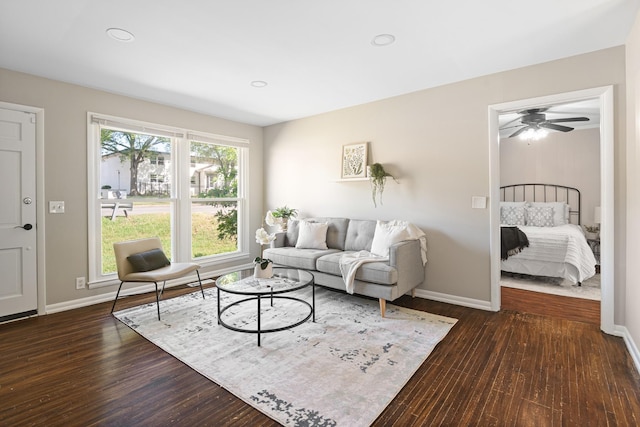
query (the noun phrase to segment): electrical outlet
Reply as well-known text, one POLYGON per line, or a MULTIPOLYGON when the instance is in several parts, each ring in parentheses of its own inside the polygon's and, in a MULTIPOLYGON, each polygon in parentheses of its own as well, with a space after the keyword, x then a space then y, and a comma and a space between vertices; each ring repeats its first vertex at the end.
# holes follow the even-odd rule
POLYGON ((49 213, 57 214, 66 212, 65 211, 65 202, 63 201, 49 201, 49 213))
POLYGON ((77 277, 76 280, 76 289, 85 289, 86 281, 85 282, 85 277, 77 277))

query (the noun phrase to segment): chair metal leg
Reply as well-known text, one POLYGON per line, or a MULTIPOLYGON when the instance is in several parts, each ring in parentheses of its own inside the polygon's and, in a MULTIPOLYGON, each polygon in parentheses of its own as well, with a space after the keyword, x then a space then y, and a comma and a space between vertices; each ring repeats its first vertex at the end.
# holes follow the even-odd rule
POLYGON ((118 289, 117 293, 112 306, 111 313, 113 313, 116 303, 117 299, 118 301, 119 294, 121 290, 122 286, 124 282, 122 280, 121 282, 118 289))
POLYGON ((163 281, 163 285, 161 290, 160 292, 160 296, 162 296, 165 288, 166 282, 167 281, 163 281))
MULTIPOLYGON (((154 282, 155 286, 157 307, 158 319, 159 321, 160 319, 160 314, 159 299, 158 286, 157 282, 154 282)), ((163 287, 164 289, 164 284, 163 287)))
POLYGON ((205 298, 203 287, 202 285, 200 276, 198 270, 196 270, 197 275, 199 283, 199 284, 203 298, 204 300, 205 298))

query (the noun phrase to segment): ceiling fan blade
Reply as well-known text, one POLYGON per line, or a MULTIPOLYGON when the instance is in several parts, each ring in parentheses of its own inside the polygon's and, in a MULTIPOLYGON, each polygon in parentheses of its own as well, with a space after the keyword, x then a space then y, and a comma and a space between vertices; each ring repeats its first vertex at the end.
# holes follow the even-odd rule
POLYGON ((574 128, 566 126, 559 125, 551 123, 542 123, 538 126, 545 128, 563 132, 568 132, 573 130, 574 128))
POLYGON ((526 130, 530 128, 529 126, 525 126, 523 127, 512 134, 507 138, 511 138, 519 135, 526 130))
POLYGON ((589 118, 585 117, 575 117, 571 118, 565 118, 551 119, 547 121, 550 123, 571 122, 578 121, 589 121, 589 118))
MULTIPOLYGON (((521 118, 521 116, 519 116, 515 118, 511 120, 510 120, 502 125, 500 128, 501 129, 505 129, 510 125, 515 122, 519 121, 521 118)), ((519 126, 522 124, 518 124, 519 126)))
POLYGON ((518 128, 527 125, 521 124, 516 124, 518 125, 508 126, 504 126, 498 129, 501 131, 511 129, 518 128))

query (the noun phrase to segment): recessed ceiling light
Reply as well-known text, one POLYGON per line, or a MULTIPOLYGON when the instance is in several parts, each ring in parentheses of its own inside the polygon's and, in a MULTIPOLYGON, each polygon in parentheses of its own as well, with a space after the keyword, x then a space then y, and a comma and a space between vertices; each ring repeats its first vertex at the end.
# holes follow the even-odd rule
POLYGON ((256 88, 262 88, 267 86, 269 84, 265 81, 260 80, 256 80, 251 82, 251 86, 255 87, 256 88))
POLYGON ((131 42, 135 40, 135 38, 133 34, 123 29, 117 28, 110 28, 106 30, 107 34, 113 39, 120 42, 131 42))
POLYGON ((390 34, 381 34, 377 35, 372 39, 371 44, 378 47, 387 46, 395 42, 395 36, 394 36, 390 34))

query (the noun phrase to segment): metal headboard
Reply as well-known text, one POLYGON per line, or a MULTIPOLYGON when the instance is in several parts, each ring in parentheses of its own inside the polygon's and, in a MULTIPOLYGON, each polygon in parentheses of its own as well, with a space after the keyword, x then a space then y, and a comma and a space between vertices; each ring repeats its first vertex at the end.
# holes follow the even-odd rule
POLYGON ((565 202, 570 206, 569 215, 570 223, 572 216, 577 218, 577 224, 581 226, 581 195, 578 189, 561 185, 536 183, 529 183, 525 184, 517 184, 500 186, 500 201, 511 201, 518 202, 522 201, 535 202, 565 202))

